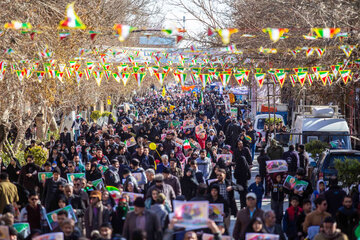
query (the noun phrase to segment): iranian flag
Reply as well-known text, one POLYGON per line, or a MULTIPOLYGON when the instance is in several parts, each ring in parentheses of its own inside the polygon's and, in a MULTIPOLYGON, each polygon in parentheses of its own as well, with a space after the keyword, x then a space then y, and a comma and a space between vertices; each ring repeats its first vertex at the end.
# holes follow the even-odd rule
POLYGON ((162 86, 164 82, 164 79, 166 75, 166 73, 155 73, 156 78, 158 79, 161 85, 162 86))
POLYGON ((265 79, 266 73, 255 73, 255 78, 258 83, 260 88, 262 87, 265 79))
POLYGON ((111 197, 115 200, 117 200, 121 198, 121 194, 119 189, 115 187, 111 186, 106 186, 106 189, 109 193, 111 197))
POLYGON ((298 79, 299 81, 302 87, 303 87, 307 76, 307 72, 299 72, 297 73, 298 79))
POLYGON ((340 28, 313 28, 313 30, 316 34, 318 37, 323 38, 333 38, 334 35, 340 32, 340 28))
POLYGON ((244 79, 246 76, 246 74, 244 73, 235 73, 234 76, 237 81, 238 82, 240 86, 242 86, 244 79))
POLYGON ((186 139, 185 141, 184 139, 183 146, 185 150, 187 149, 190 149, 191 147, 190 143, 188 139, 186 139))
POLYGON ((344 83, 347 84, 348 82, 351 78, 351 70, 340 70, 339 72, 342 78, 344 83))
POLYGON ((275 73, 275 75, 277 79, 280 84, 281 89, 282 88, 284 84, 286 76, 286 73, 275 73))
POLYGON ((86 27, 85 25, 80 19, 77 15, 74 9, 74 6, 75 2, 72 3, 67 5, 66 12, 66 16, 64 20, 60 22, 59 27, 59 29, 86 29, 86 27))
POLYGON ((231 75, 231 73, 223 72, 225 73, 220 73, 219 76, 224 87, 226 87, 230 81, 231 75))
POLYGON ((328 77, 329 71, 318 71, 318 74, 320 78, 323 83, 324 86, 326 86, 326 84, 328 77))

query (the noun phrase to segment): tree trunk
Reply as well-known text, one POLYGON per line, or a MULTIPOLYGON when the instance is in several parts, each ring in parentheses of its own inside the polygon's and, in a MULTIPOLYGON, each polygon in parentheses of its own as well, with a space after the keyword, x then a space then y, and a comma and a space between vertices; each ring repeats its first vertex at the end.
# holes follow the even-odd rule
POLYGON ((12 148, 14 152, 18 152, 17 151, 22 141, 25 137, 26 129, 27 131, 28 126, 24 124, 24 125, 21 126, 17 128, 17 135, 13 145, 13 148, 12 148))

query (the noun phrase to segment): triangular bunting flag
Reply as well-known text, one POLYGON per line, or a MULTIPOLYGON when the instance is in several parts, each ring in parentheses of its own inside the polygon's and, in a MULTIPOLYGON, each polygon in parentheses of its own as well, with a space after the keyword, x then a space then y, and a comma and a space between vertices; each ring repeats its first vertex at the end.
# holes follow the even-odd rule
POLYGON ((314 74, 308 74, 308 80, 311 87, 313 83, 313 82, 316 77, 316 75, 314 74))
POLYGON ((326 86, 326 84, 328 77, 329 71, 318 71, 319 78, 320 78, 323 83, 324 86, 326 86))
POLYGON ((346 85, 351 78, 351 70, 340 70, 339 72, 343 80, 343 81, 345 84, 346 85))
POLYGON ((286 73, 275 73, 275 75, 277 79, 280 84, 281 89, 282 88, 285 81, 286 75, 286 73))
POLYGON ((290 77, 291 82, 293 87, 295 87, 297 79, 297 75, 293 74, 291 74, 290 77))
POLYGON ((101 84, 102 78, 103 76, 103 72, 99 71, 94 71, 93 74, 97 84, 99 87, 101 84))
POLYGON ((340 28, 312 28, 312 32, 313 30, 319 38, 333 38, 333 36, 340 32, 340 28))
POLYGON ((83 74, 83 73, 79 71, 75 71, 76 80, 78 85, 80 84, 83 74))
POLYGON ((63 80, 64 72, 57 72, 56 70, 56 76, 59 80, 59 81, 63 83, 63 80))
POLYGON ((256 80, 258 83, 260 88, 263 86, 266 74, 267 73, 255 73, 254 75, 256 80))
POLYGON ((331 68, 333 73, 336 79, 338 73, 341 69, 341 66, 339 65, 332 65, 331 68))
POLYGON ((307 72, 298 72, 297 75, 299 81, 302 87, 303 87, 307 76, 307 72))
POLYGON ((135 28, 131 26, 127 25, 117 24, 115 24, 113 28, 115 30, 116 30, 119 36, 118 39, 122 42, 126 40, 126 39, 135 28))
POLYGON ((121 75, 121 79, 124 85, 125 87, 129 79, 130 75, 130 73, 122 73, 121 75))
POLYGON ((59 25, 59 29, 86 29, 86 27, 80 19, 75 12, 74 7, 75 2, 72 3, 67 5, 66 11, 66 15, 65 20, 61 21, 59 25))
POLYGON ((217 29, 217 31, 224 45, 226 45, 230 43, 230 39, 231 35, 239 31, 237 30, 239 29, 232 28, 228 28, 230 29, 217 29))
POLYGON ((141 84, 146 74, 147 73, 133 73, 134 76, 138 84, 138 87, 141 87, 141 84))
POLYGON ((356 47, 356 45, 341 45, 343 46, 339 46, 339 49, 343 50, 343 51, 347 57, 351 57, 350 56, 352 52, 356 47))
POLYGON ((37 71, 36 74, 38 78, 39 83, 41 83, 45 75, 45 71, 37 71))
POLYGON ((234 76, 240 86, 242 86, 244 79, 245 77, 246 79, 246 74, 244 73, 234 73, 234 76))
POLYGON ((266 28, 261 30, 265 33, 269 33, 270 38, 273 42, 277 42, 282 36, 283 34, 288 32, 290 30, 286 28, 266 28))
POLYGON ((119 83, 120 83, 121 79, 121 78, 118 72, 113 72, 112 74, 115 80, 119 83))
POLYGON ((201 86, 205 88, 207 83, 210 79, 210 75, 208 74, 199 74, 199 77, 202 84, 203 85, 201 86))
POLYGON ((156 78, 157 78, 160 83, 161 86, 163 86, 165 77, 166 75, 166 73, 155 73, 156 78))
POLYGON ((220 79, 222 83, 223 87, 225 87, 229 84, 231 77, 231 73, 223 72, 224 73, 219 73, 218 76, 220 79))

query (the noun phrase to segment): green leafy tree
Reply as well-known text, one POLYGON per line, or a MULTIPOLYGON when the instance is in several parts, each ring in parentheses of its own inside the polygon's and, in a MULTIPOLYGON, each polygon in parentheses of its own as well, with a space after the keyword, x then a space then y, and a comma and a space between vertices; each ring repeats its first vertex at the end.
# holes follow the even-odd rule
POLYGON ((352 184, 357 183, 360 179, 360 171, 359 173, 360 166, 360 162, 358 159, 349 157, 345 157, 343 162, 341 159, 334 159, 335 167, 338 172, 338 179, 343 182, 343 186, 349 188, 352 184))
POLYGON ((305 148, 308 153, 310 153, 313 159, 318 160, 319 157, 322 152, 327 148, 329 148, 329 144, 325 142, 323 142, 319 140, 313 140, 305 144, 305 148))
POLYGON ((36 165, 41 166, 47 161, 48 157, 48 150, 43 148, 40 146, 35 146, 31 148, 30 148, 28 152, 25 155, 25 159, 26 159, 28 155, 32 155, 34 159, 36 165))
POLYGON ((101 112, 96 110, 97 111, 93 111, 90 116, 91 119, 95 122, 102 116, 101 112))

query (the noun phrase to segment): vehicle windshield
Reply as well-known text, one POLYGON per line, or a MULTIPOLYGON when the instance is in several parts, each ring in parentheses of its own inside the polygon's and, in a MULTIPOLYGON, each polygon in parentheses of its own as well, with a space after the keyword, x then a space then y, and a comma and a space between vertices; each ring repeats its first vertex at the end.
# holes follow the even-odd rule
POLYGON ((348 159, 350 160, 355 159, 359 161, 360 163, 360 155, 345 155, 337 154, 333 154, 329 156, 329 160, 324 162, 324 168, 327 169, 335 169, 335 160, 341 160, 343 162, 348 159))
POLYGON ((265 125, 265 120, 267 119, 263 118, 260 118, 256 121, 258 121, 257 126, 258 129, 263 130, 265 125))
POLYGON ((335 132, 331 133, 327 132, 304 132, 303 138, 303 142, 304 144, 312 140, 320 140, 320 141, 329 143, 331 149, 351 149, 350 142, 350 138, 347 134, 349 133, 343 132, 335 132))

